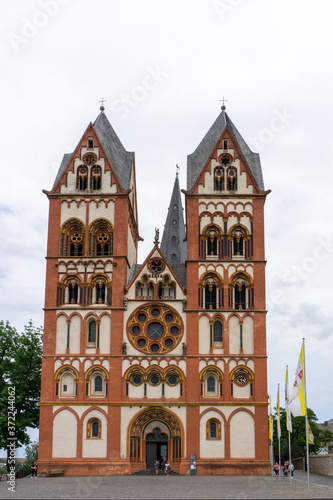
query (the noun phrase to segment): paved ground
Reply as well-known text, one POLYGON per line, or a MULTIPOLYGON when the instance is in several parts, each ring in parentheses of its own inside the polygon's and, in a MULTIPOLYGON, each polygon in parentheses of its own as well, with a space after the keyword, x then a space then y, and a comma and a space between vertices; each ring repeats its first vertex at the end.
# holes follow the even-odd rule
POLYGON ((151 499, 292 499, 312 499, 333 498, 333 477, 310 474, 310 491, 308 489, 306 472, 301 471, 295 471, 295 479, 291 481, 287 478, 239 476, 159 476, 135 477, 131 476, 81 477, 41 478, 33 479, 29 477, 16 480, 16 493, 8 491, 8 483, 0 481, 0 498, 21 499, 151 499))

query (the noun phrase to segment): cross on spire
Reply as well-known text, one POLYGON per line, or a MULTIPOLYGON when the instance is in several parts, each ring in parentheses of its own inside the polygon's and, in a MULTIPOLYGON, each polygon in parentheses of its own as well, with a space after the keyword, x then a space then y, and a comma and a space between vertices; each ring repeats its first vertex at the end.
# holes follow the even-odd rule
POLYGON ((180 169, 181 168, 177 165, 179 164, 176 164, 176 170, 177 168, 176 175, 178 177, 180 169))
POLYGON ((221 109, 224 110, 226 109, 225 102, 227 102, 227 101, 224 97, 219 101, 223 103, 222 104, 221 109))
POLYGON ((108 102, 103 98, 98 102, 101 103, 100 110, 103 111, 105 110, 104 103, 104 102, 108 102))

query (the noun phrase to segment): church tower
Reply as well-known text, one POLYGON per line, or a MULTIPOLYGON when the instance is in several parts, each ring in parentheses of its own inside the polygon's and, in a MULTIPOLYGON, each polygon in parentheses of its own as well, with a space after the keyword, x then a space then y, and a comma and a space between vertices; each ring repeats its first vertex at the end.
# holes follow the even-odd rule
POLYGON ((267 193, 264 188, 259 155, 251 152, 224 109, 192 155, 188 155, 185 226, 178 173, 175 180, 161 243, 157 229, 151 250, 142 264, 137 264, 137 247, 139 240, 134 153, 127 152, 108 120, 103 107, 96 121, 89 125, 74 152, 63 157, 52 191, 44 191, 50 201, 45 304, 45 317, 40 426, 39 463, 41 472, 64 470, 65 475, 99 475, 128 474, 152 468, 156 460, 168 460, 173 471, 186 475, 190 469, 190 457, 195 455, 198 474, 269 474, 265 310, 264 204, 267 193))

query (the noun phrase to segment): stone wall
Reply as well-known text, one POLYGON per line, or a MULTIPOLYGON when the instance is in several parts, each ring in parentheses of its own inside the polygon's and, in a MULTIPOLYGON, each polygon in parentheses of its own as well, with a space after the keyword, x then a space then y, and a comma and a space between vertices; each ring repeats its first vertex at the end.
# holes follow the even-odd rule
MULTIPOLYGON (((333 454, 324 454, 322 455, 310 455, 309 459, 310 463, 310 472, 315 473, 326 475, 333 476, 333 454)), ((304 470, 304 457, 299 458, 291 460, 296 470, 304 470)))
POLYGON ((328 454, 326 455, 312 455, 309 457, 310 461, 310 472, 316 473, 320 474, 333 476, 333 454, 328 454))

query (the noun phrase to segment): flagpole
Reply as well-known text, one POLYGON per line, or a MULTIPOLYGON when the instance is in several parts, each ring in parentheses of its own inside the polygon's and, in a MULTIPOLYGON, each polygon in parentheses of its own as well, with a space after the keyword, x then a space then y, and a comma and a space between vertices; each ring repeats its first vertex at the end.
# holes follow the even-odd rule
MULTIPOLYGON (((280 429, 280 433, 278 430, 279 446, 279 479, 281 479, 281 441, 280 443, 281 437, 281 427, 280 429)), ((279 397, 278 406, 279 404, 278 413, 278 425, 280 425, 280 384, 278 384, 278 393, 279 397)))
POLYGON ((292 476, 291 463, 292 463, 291 460, 291 444, 290 431, 288 431, 288 435, 289 451, 289 467, 290 483, 291 483, 292 476))
POLYGON ((306 437, 306 454, 307 472, 307 476, 308 490, 310 490, 309 470, 310 466, 309 461, 309 451, 308 432, 308 428, 307 407, 307 400, 306 381, 306 377, 305 348, 305 338, 303 338, 303 353, 304 375, 303 373, 304 379, 304 385, 305 405, 305 417, 306 437))

